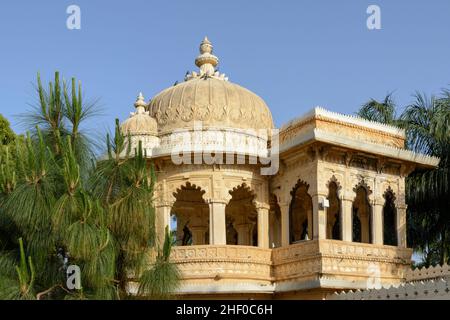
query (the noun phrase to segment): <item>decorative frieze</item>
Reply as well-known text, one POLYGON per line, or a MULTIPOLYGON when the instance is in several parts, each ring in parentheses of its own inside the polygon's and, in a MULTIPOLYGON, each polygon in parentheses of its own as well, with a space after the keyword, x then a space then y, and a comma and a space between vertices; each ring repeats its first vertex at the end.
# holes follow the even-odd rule
POLYGON ((450 279, 450 267, 447 263, 443 265, 432 266, 428 268, 417 268, 413 270, 409 270, 406 274, 406 280, 409 281, 417 281, 444 278, 450 279))
POLYGON ((441 279, 441 280, 402 284, 398 286, 394 286, 387 288, 364 290, 360 290, 337 293, 327 296, 327 299, 332 300, 450 300, 450 283, 441 279))
POLYGON ((351 288, 356 280, 361 288, 367 285, 374 274, 378 275, 382 284, 392 283, 390 284, 400 283, 404 280, 412 250, 385 246, 381 246, 357 243, 351 243, 334 240, 310 240, 280 248, 272 249, 244 246, 221 245, 174 247, 171 258, 173 262, 177 264, 181 271, 183 281, 204 280, 206 284, 221 279, 263 281, 277 284, 284 283, 310 284, 313 278, 323 284, 318 286, 326 289, 327 283, 340 282, 343 288, 351 288))

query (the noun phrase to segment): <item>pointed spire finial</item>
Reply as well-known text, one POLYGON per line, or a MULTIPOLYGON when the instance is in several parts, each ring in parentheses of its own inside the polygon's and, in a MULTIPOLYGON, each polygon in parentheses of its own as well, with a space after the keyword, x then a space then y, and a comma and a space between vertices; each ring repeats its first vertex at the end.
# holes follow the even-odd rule
POLYGON ((145 99, 142 93, 143 92, 140 92, 137 98, 135 103, 134 104, 137 113, 141 113, 145 112, 145 108, 147 104, 145 103, 145 99))
POLYGON ((196 58, 195 63, 200 69, 200 75, 206 74, 212 76, 215 72, 215 67, 219 64, 219 60, 216 56, 212 54, 213 50, 213 46, 206 36, 205 36, 203 40, 200 45, 200 55, 196 58))

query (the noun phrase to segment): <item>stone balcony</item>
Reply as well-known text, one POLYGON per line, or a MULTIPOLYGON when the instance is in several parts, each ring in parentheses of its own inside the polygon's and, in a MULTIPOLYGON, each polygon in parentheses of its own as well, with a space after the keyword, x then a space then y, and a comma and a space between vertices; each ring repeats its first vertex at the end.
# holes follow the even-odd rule
POLYGON ((209 294, 214 293, 219 294, 245 293, 266 294, 271 294, 274 289, 272 278, 272 250, 248 246, 222 245, 200 245, 196 246, 173 247, 171 261, 177 264, 182 274, 183 284, 179 294, 194 295, 209 294))
POLYGON ((276 283, 275 292, 279 293, 300 290, 308 290, 315 289, 328 290, 359 289, 386 284, 397 284, 403 282, 406 276, 406 271, 410 269, 410 261, 412 250, 406 248, 330 240, 315 240, 302 242, 286 247, 274 249, 272 253, 273 269, 272 275, 276 283))
POLYGON ((210 299, 212 294, 231 296, 236 295, 243 295, 272 298, 275 294, 285 295, 294 292, 303 291, 328 293, 332 291, 346 289, 362 289, 387 284, 398 284, 404 281, 406 272, 409 268, 412 250, 405 248, 329 240, 312 240, 298 243, 285 247, 270 249, 246 246, 216 245, 173 247, 172 261, 178 265, 182 274, 183 285, 178 293, 199 298, 207 293, 210 299))

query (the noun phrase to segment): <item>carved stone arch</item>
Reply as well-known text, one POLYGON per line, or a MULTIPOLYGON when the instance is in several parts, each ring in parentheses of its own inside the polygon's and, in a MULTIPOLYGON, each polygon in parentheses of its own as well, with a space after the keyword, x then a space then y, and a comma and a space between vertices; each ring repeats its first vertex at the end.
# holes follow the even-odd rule
POLYGON ((342 187, 337 178, 333 175, 327 183, 327 193, 328 205, 326 209, 326 238, 328 239, 341 240, 342 238, 341 218, 342 212, 342 202, 341 204, 342 197, 342 193, 341 191, 342 187))
POLYGON ((203 198, 206 201, 211 198, 211 191, 210 193, 211 188, 209 184, 206 182, 209 181, 205 178, 201 179, 184 178, 182 179, 177 179, 177 181, 176 182, 172 182, 172 190, 169 190, 170 194, 174 195, 173 194, 173 192, 179 192, 177 191, 181 189, 180 188, 188 186, 192 186, 196 188, 200 188, 202 192, 203 198), (173 186, 175 185, 176 187, 173 186))
POLYGON ((256 193, 251 186, 244 182, 237 185, 227 192, 230 196, 230 197, 225 209, 227 232, 227 244, 231 245, 233 244, 254 246, 257 245, 257 230, 258 232, 257 223, 258 216, 257 211, 258 202, 256 199, 256 193), (230 237, 237 232, 237 237, 230 237))
MULTIPOLYGON (((176 188, 172 193, 172 195, 175 200, 171 208, 170 217, 171 215, 171 224, 174 224, 175 231, 174 238, 177 245, 201 245, 209 243, 209 207, 205 198, 206 191, 200 186, 189 181, 187 181, 176 188)), ((173 183, 171 187, 173 188, 173 183)))
POLYGON ((390 194, 391 194, 393 198, 394 203, 396 203, 396 198, 397 200, 396 194, 393 190, 390 185, 386 188, 386 189, 383 194, 383 197, 385 200, 389 193, 390 194))
POLYGON ((289 215, 289 242, 293 243, 304 240, 312 240, 314 236, 313 233, 314 226, 313 225, 313 209, 312 198, 308 191, 310 186, 308 183, 301 179, 298 179, 295 185, 290 192, 289 215))
POLYGON ((300 186, 305 186, 307 191, 309 190, 310 184, 309 184, 303 180, 302 179, 298 179, 296 183, 292 189, 291 188, 290 195, 293 196, 295 195, 295 193, 300 186))
POLYGON ((232 193, 242 188, 244 190, 250 193, 253 198, 252 203, 256 206, 257 206, 258 200, 258 196, 256 192, 255 193, 255 188, 245 182, 238 185, 237 185, 230 190, 228 192, 229 198, 227 199, 228 203, 230 201, 232 197, 232 193))
POLYGON ((355 185, 353 189, 355 196, 352 207, 352 228, 353 242, 357 242, 370 243, 373 241, 372 226, 373 223, 372 218, 372 213, 374 201, 371 197, 372 191, 370 187, 366 182, 364 178, 362 178, 359 183, 355 185))
POLYGON ((206 192, 202 187, 187 181, 187 182, 181 185, 180 187, 176 188, 174 192, 172 192, 173 197, 177 200, 178 200, 177 195, 181 193, 182 191, 191 190, 199 191, 201 194, 203 200, 205 201, 207 200, 203 197, 206 193, 206 192))
POLYGON ((327 181, 326 186, 326 187, 328 191, 331 183, 335 183, 336 184, 338 193, 340 198, 342 197, 342 186, 341 184, 334 174, 333 174, 331 178, 327 181))
POLYGON ((226 183, 225 186, 226 189, 224 193, 224 199, 227 203, 231 200, 232 196, 232 193, 238 189, 241 188, 248 191, 254 196, 254 200, 252 201, 257 201, 258 197, 258 196, 255 190, 256 190, 255 185, 251 184, 249 184, 246 182, 234 182, 233 180, 233 183, 226 183))
POLYGON ((354 186, 353 191, 355 192, 359 189, 357 188, 363 187, 366 191, 369 199, 373 192, 370 187, 367 183, 365 179, 363 178, 362 178, 359 183, 354 186))

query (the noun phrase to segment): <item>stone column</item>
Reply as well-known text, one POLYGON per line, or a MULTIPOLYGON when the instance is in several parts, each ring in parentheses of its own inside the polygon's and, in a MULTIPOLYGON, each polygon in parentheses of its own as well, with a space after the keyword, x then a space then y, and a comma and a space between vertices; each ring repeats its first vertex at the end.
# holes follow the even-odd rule
POLYGON ((407 206, 405 205, 399 205, 396 209, 396 218, 397 238, 397 246, 406 248, 407 247, 406 234, 406 212, 407 206))
POLYGON ((251 235, 252 225, 251 223, 243 223, 241 224, 237 224, 235 227, 238 234, 238 245, 251 246, 252 244, 252 239, 251 235))
POLYGON ((226 223, 225 212, 226 202, 219 200, 208 200, 209 207, 210 227, 210 234, 209 232, 210 240, 210 245, 226 245, 226 223))
POLYGON ((290 231, 289 224, 289 203, 285 204, 280 204, 281 218, 281 245, 282 247, 287 246, 290 244, 289 235, 290 231))
POLYGON ((376 199, 374 202, 373 209, 371 210, 372 228, 372 243, 375 244, 379 245, 383 245, 383 201, 380 199, 376 199))
POLYGON ((326 197, 325 195, 321 195, 317 194, 312 196, 313 210, 313 239, 326 239, 326 212, 322 206, 321 207, 321 203, 326 197))
POLYGON ((193 226, 190 228, 192 232, 192 241, 193 245, 204 245, 205 243, 205 236, 207 229, 207 227, 205 226, 193 226))
POLYGON ((266 206, 261 206, 257 209, 258 215, 258 219, 257 221, 258 225, 258 247, 263 248, 269 248, 269 211, 270 207, 268 205, 266 206))
POLYGON ((155 227, 156 231, 157 239, 161 245, 164 243, 165 237, 165 229, 167 225, 169 228, 169 233, 171 228, 170 225, 170 216, 172 207, 172 203, 164 202, 166 203, 161 203, 156 205, 155 208, 155 227))
POLYGON ((344 241, 351 242, 352 240, 352 207, 353 203, 351 199, 345 198, 343 198, 341 204, 342 202, 341 222, 341 226, 342 240, 344 241))
POLYGON ((277 212, 274 210, 269 210, 269 247, 277 247, 281 246, 281 212, 278 219, 277 218, 277 212))

